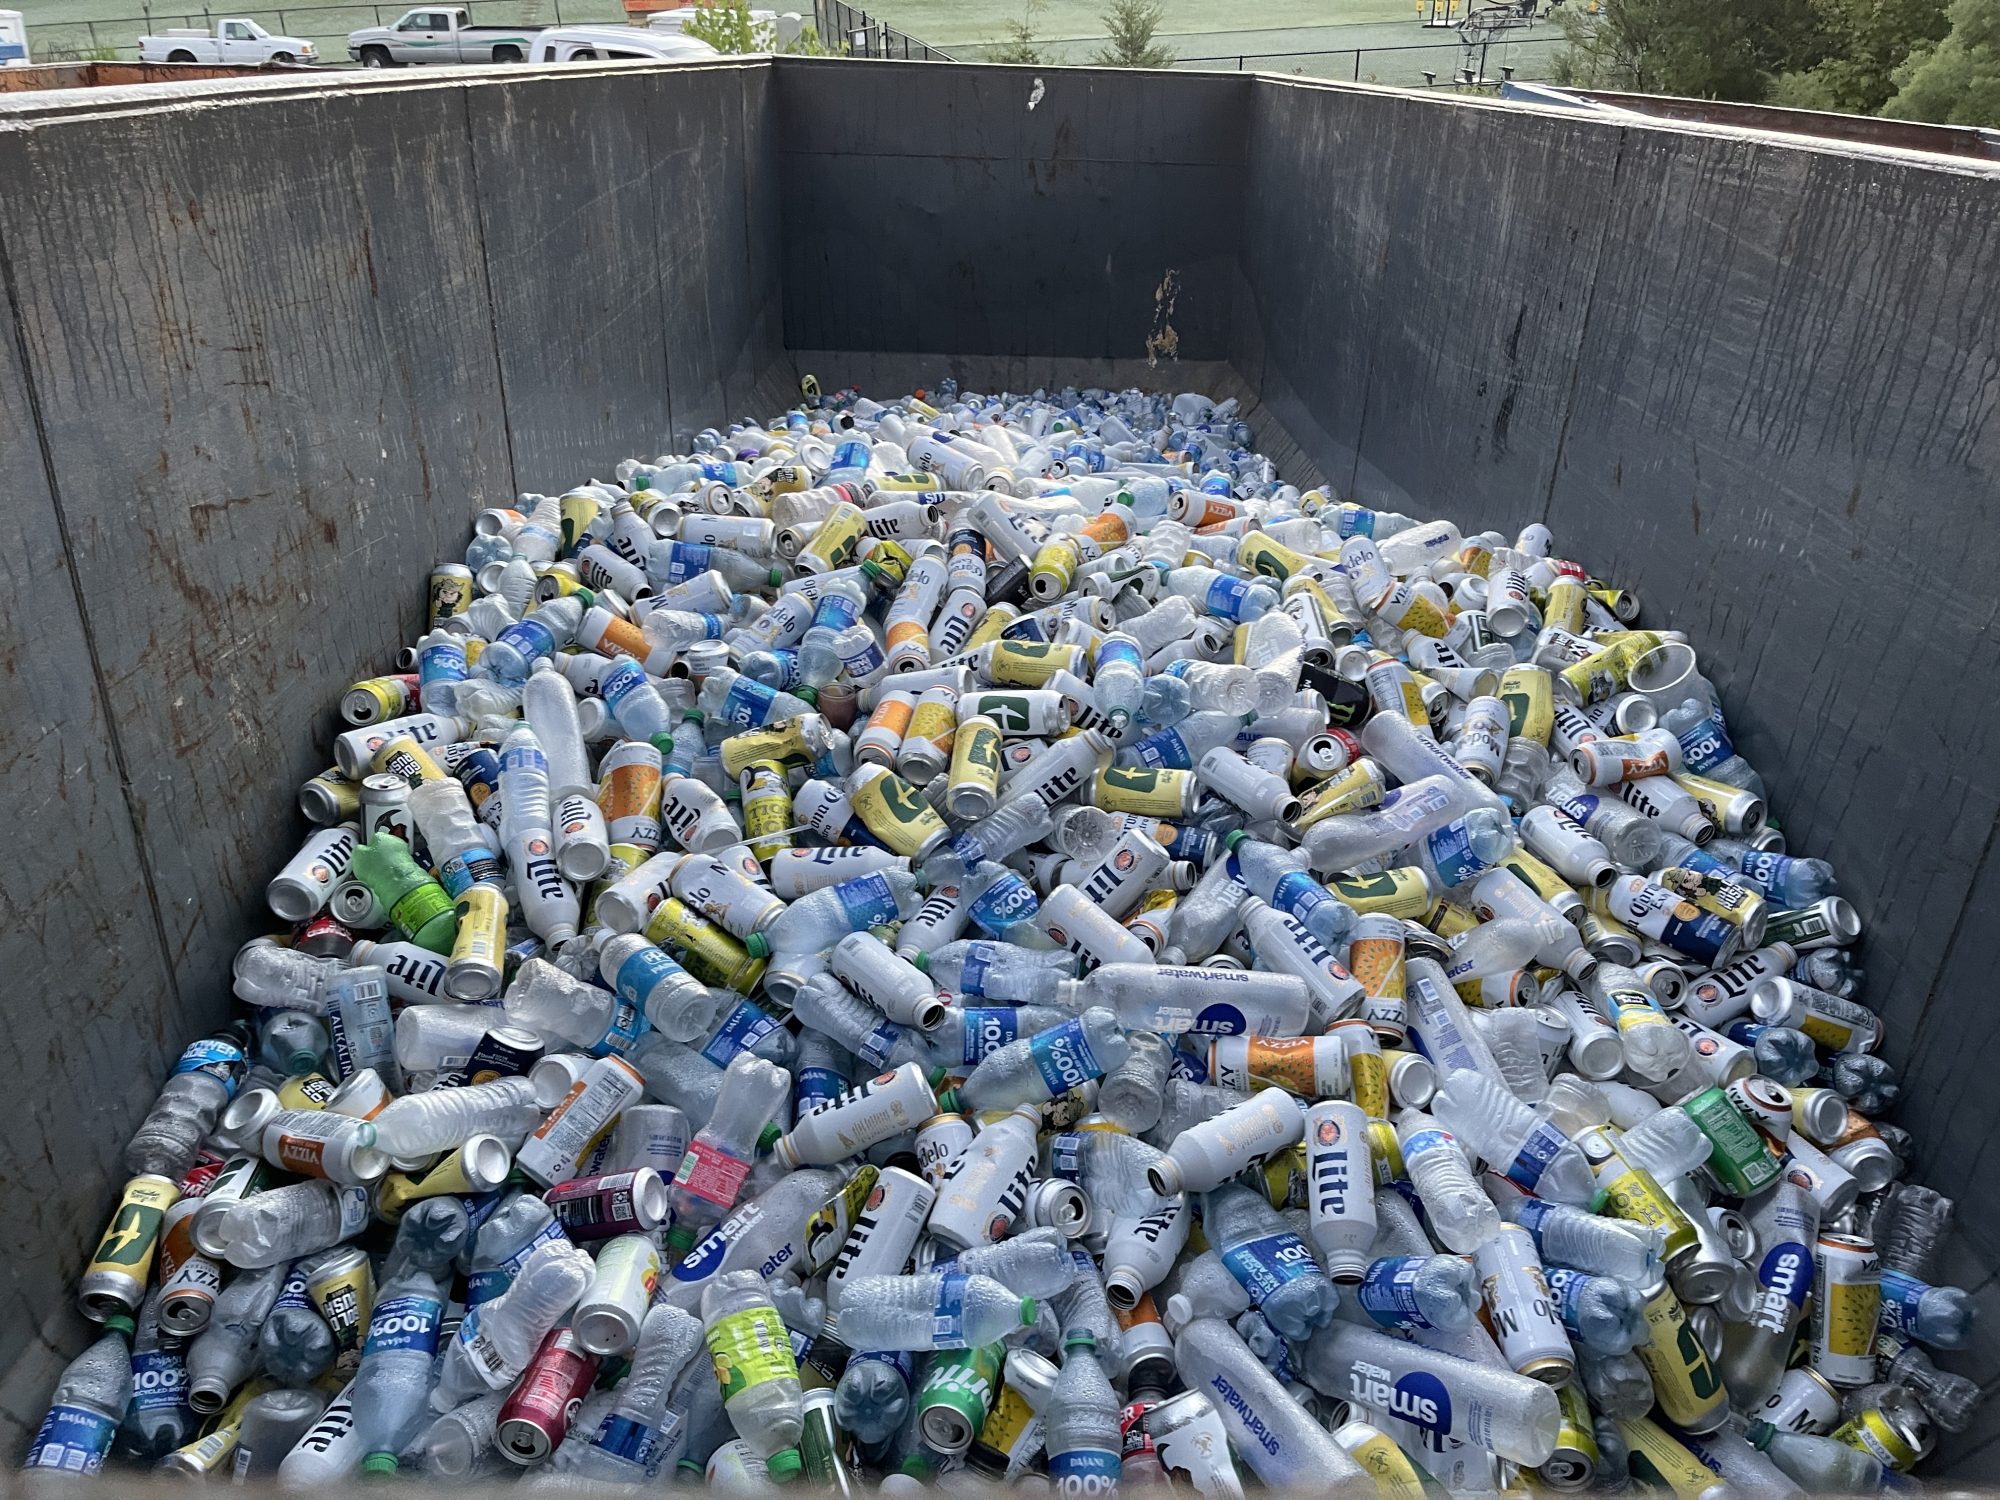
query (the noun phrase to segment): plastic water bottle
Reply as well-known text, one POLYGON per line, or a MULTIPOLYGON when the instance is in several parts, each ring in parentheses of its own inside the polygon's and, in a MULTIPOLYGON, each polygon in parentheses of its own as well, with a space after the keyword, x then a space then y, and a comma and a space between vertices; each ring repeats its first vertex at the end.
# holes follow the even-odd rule
POLYGON ((492 1134, 514 1143, 537 1123, 541 1112, 535 1101, 533 1086, 526 1078, 500 1078, 490 1082, 403 1096, 391 1101, 374 1120, 377 1148, 395 1157, 410 1157, 454 1148, 475 1135, 492 1134))
POLYGON ((911 961, 941 987, 969 998, 1016 1005, 1034 1004, 1051 993, 1053 981, 1074 977, 1075 961, 1068 953, 1038 951, 984 939, 958 939, 931 952, 911 954, 911 961))
POLYGON ((1875 1494, 1881 1489, 1885 1474, 1884 1464, 1872 1455, 1832 1438, 1783 1430, 1763 1422, 1754 1422, 1744 1432, 1749 1443, 1811 1494, 1875 1494))
POLYGON ((1597 1192, 1594 1174, 1582 1150, 1486 1074, 1457 1068, 1449 1073, 1430 1106, 1435 1118, 1490 1165, 1521 1188, 1549 1200, 1581 1206, 1590 1204, 1597 1192))
POLYGON ((773 1118, 790 1092, 790 1077, 782 1068, 747 1053, 736 1056, 726 1070, 709 1122, 696 1133, 669 1189, 675 1218, 671 1243, 686 1248, 734 1206, 761 1142, 767 1137, 774 1141, 781 1132, 773 1118))
POLYGON ((1135 1136, 1152 1128, 1159 1119, 1163 1105, 1163 1090, 1173 1063, 1173 1051, 1155 1032, 1135 1031, 1128 1035, 1128 1056, 1124 1064, 1107 1071, 1098 1087, 1098 1112, 1119 1129, 1135 1136))
POLYGON ((922 900, 917 878, 905 870, 888 869, 842 881, 796 900, 760 935, 772 955, 821 952, 849 933, 895 923, 914 915, 922 900))
POLYGON ((1477 1443, 1517 1463, 1537 1468, 1553 1454, 1561 1424, 1561 1410, 1552 1387, 1500 1368, 1474 1363, 1338 1320, 1304 1346, 1304 1373, 1313 1386, 1325 1394, 1405 1420, 1433 1435, 1477 1443))
POLYGON ((1061 1369, 1044 1409, 1044 1439, 1050 1477, 1060 1498, 1070 1500, 1110 1493, 1116 1489, 1121 1471, 1122 1440, 1119 1402, 1096 1356, 1096 1339, 1086 1332, 1073 1332, 1066 1338, 1061 1369))
POLYGON ((106 1332, 66 1367, 55 1388, 52 1403, 31 1444, 24 1467, 29 1472, 87 1475, 99 1472, 110 1450, 132 1395, 133 1368, 129 1345, 135 1326, 129 1317, 115 1314, 104 1321, 106 1332))
POLYGON ((1215 711, 1191 713, 1174 724, 1160 728, 1128 744, 1116 753, 1116 764, 1121 767, 1190 770, 1211 751, 1233 742, 1239 732, 1253 716, 1215 711))
POLYGON ((913 1367, 910 1355, 903 1351, 863 1351, 852 1354, 835 1387, 835 1414, 841 1428, 862 1443, 872 1445, 886 1440, 902 1423, 908 1411, 913 1367))
POLYGON ((729 1418, 740 1437, 765 1459, 797 1444, 802 1431, 801 1389, 789 1334, 757 1271, 728 1272, 714 1279, 702 1296, 702 1317, 706 1341, 729 1418))
POLYGON ((1021 1232, 989 1245, 978 1245, 960 1251, 949 1265, 953 1271, 996 1280, 1009 1290, 1024 1298, 1048 1298, 1068 1288, 1080 1273, 1063 1232, 1050 1226, 1021 1232))
POLYGON ((911 1028, 899 1027, 846 988, 834 975, 822 972, 814 974, 793 998, 793 1011, 802 1024, 828 1037, 870 1065, 889 1072, 910 1062, 930 1062, 934 1051, 944 1045, 911 1028))
POLYGON ((1501 1212, 1507 1220, 1529 1230, 1546 1265, 1570 1267, 1602 1276, 1614 1277, 1635 1286, 1647 1285, 1658 1278, 1664 1233, 1658 1226, 1641 1227, 1612 1220, 1582 1209, 1510 1193, 1501 1200, 1501 1212))
POLYGON ((299 1439, 314 1427, 328 1406, 328 1396, 314 1389, 277 1389, 263 1392, 250 1400, 243 1409, 233 1463, 233 1475, 237 1483, 275 1476, 281 1463, 299 1439))
POLYGON ((1018 1039, 1022 1033, 1031 1034, 1058 1025, 1070 1017, 1068 1011, 1047 1006, 1024 1004, 1013 1006, 947 1009, 942 1023, 922 1036, 931 1062, 954 1074, 964 1073, 998 1049, 1018 1039))
POLYGON ((1942 1429, 1955 1433, 1965 1431, 1983 1398, 1979 1385, 1964 1375, 1940 1371, 1917 1344, 1897 1341, 1893 1336, 1878 1342, 1878 1355, 1885 1360, 1882 1377, 1915 1392, 1924 1408, 1942 1429))
POLYGON ((538 661, 551 657, 556 650, 569 643, 583 617, 585 603, 572 595, 548 601, 506 628, 486 646, 479 659, 478 671, 505 684, 525 684, 538 661))
POLYGON ((722 992, 710 990, 642 935, 626 933, 609 936, 598 952, 601 977, 616 987, 619 1001, 636 1009, 660 1033, 673 1041, 690 1042, 708 1035, 725 1008, 722 992))
POLYGON ((1000 1110, 1023 1104, 1035 1104, 1087 1082, 1124 1063, 1130 1048, 1113 1012, 1096 1006, 1073 1019, 997 1050, 977 1066, 959 1090, 961 1101, 974 1110, 1000 1110))
POLYGON ((275 1265, 330 1246, 360 1231, 368 1223, 369 1205, 365 1189, 340 1187, 324 1180, 310 1180, 252 1194, 227 1207, 216 1231, 227 1263, 242 1269, 258 1269, 275 1265))
POLYGON ((1340 1298, 1310 1249, 1260 1193, 1232 1182, 1203 1195, 1201 1205, 1203 1229, 1209 1240, 1271 1326, 1286 1339, 1303 1340, 1330 1321, 1340 1298))
MULTIPOLYGON (((1221 1418, 1232 1448, 1265 1485, 1273 1490, 1331 1491, 1349 1484, 1365 1486, 1361 1469, 1332 1436, 1268 1369, 1229 1324, 1216 1317, 1199 1317, 1185 1324, 1174 1337, 1174 1360, 1188 1391, 1202 1394, 1221 1418)), ((1306 1347, 1311 1348, 1329 1336, 1324 1330, 1306 1347)))
POLYGON ((1355 1294, 1357 1305, 1378 1326, 1387 1328, 1432 1329, 1454 1334, 1469 1329, 1477 1318, 1481 1297, 1477 1275, 1469 1261, 1456 1256, 1419 1254, 1387 1256, 1371 1261, 1355 1294))
POLYGON ((364 1472, 384 1474, 396 1472, 398 1455, 431 1415, 428 1403, 444 1308, 444 1287, 436 1272, 416 1263, 380 1286, 351 1394, 355 1427, 365 1453, 364 1472))
POLYGON ((1428 1114, 1407 1110, 1394 1121, 1407 1170, 1438 1238, 1454 1253, 1470 1255, 1501 1225, 1499 1213, 1479 1189, 1466 1155, 1456 1139, 1428 1114))
POLYGON ((1052 813, 1048 804, 1039 797, 1014 799, 943 844, 923 861, 923 876, 932 887, 960 882, 983 863, 1004 861, 1019 850, 1047 838, 1052 826, 1052 813))
POLYGON ((1620 1154, 1633 1164, 1642 1167, 1664 1182, 1692 1171, 1707 1161, 1714 1146, 1693 1119, 1677 1106, 1668 1106, 1654 1112, 1624 1131, 1617 1141, 1620 1154))
POLYGON ((665 1455, 660 1450, 675 1382, 704 1344, 701 1322, 680 1309, 657 1304, 649 1309, 642 1323, 630 1369, 613 1394, 611 1406, 581 1449, 567 1442, 558 1455, 565 1470, 585 1480, 634 1484, 644 1482, 665 1455))
POLYGON ((1244 884, 1259 899, 1294 918, 1324 946, 1337 949, 1346 939, 1354 924, 1355 913, 1309 874, 1298 856, 1237 831, 1226 836, 1224 844, 1236 861, 1244 884))
POLYGON ((258 1356, 265 1371, 287 1386, 305 1386, 331 1367, 340 1350, 333 1333, 307 1294, 307 1269, 316 1257, 295 1264, 287 1274, 278 1297, 264 1321, 258 1335, 258 1356))
POLYGON ((1545 1275, 1565 1330, 1582 1346, 1603 1354, 1624 1354, 1650 1338, 1644 1312, 1647 1298, 1636 1288, 1609 1277, 1552 1267, 1545 1275))
POLYGON ((1955 1203, 1951 1198, 1920 1184, 1900 1183, 1890 1188, 1872 1218, 1871 1233, 1882 1268, 1901 1272, 1920 1280, 1927 1280, 1936 1273, 1937 1258, 1954 1222, 1955 1203))
POLYGON ((420 1473, 446 1480, 458 1480, 512 1468, 497 1452, 497 1427, 500 1410, 512 1393, 501 1392, 464 1403, 452 1411, 436 1418, 404 1455, 420 1473))
POLYGON ((1960 1349, 1970 1344, 1977 1316, 1977 1308, 1970 1293, 1961 1288, 1932 1286, 1906 1273, 1885 1269, 1881 1275, 1883 1322, 1897 1332, 1941 1349, 1960 1349))
POLYGON ((969 1348, 994 1343, 1017 1328, 1032 1325, 1037 1314, 1034 1298, 1021 1298, 995 1279, 953 1271, 911 1276, 863 1276, 847 1282, 843 1288, 838 1331, 841 1341, 853 1348, 876 1350, 914 1350, 969 1348))
POLYGON ((152 1174, 180 1179, 192 1165, 201 1141, 214 1129, 223 1110, 231 1100, 247 1066, 242 1027, 236 1025, 194 1043, 184 1051, 150 1111, 127 1145, 125 1156, 126 1169, 133 1175, 152 1174))
POLYGON ((430 1397, 433 1408, 441 1413, 471 1398, 508 1387, 520 1375, 549 1331, 567 1314, 591 1283, 592 1264, 588 1256, 562 1240, 548 1241, 534 1250, 503 1294, 468 1310, 444 1356, 430 1397))
POLYGON ((179 1340, 162 1338, 157 1320, 161 1288, 149 1291, 138 1312, 131 1353, 132 1387, 119 1436, 119 1451, 152 1461, 184 1443, 198 1420, 187 1400, 188 1379, 183 1348, 179 1340))

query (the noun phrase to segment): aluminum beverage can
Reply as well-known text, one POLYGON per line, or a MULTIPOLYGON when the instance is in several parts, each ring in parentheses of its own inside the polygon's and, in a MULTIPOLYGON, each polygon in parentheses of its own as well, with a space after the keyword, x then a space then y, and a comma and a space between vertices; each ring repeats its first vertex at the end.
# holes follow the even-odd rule
POLYGON ((370 1256, 356 1247, 344 1245, 322 1255, 307 1274, 305 1291, 332 1331, 339 1350, 335 1368, 350 1375, 358 1365, 361 1347, 372 1314, 376 1288, 370 1256))
POLYGON ((1830 1433, 1839 1423, 1842 1407, 1840 1394, 1820 1373, 1809 1366, 1796 1366, 1786 1372, 1778 1387, 1755 1413, 1756 1419, 1767 1422, 1781 1430, 1819 1435, 1830 1433))
POLYGON ((899 1168, 892 1167, 881 1170, 826 1276, 826 1297, 837 1313, 840 1292, 849 1280, 867 1275, 900 1275, 907 1267, 937 1194, 933 1183, 899 1168))
POLYGON ((1480 1245, 1473 1260, 1481 1282, 1486 1321, 1514 1372, 1556 1387, 1568 1382, 1575 1369, 1575 1355, 1564 1328, 1531 1235, 1519 1225, 1507 1224, 1480 1245))
POLYGON ((442 1088, 491 1082, 503 1078, 527 1076, 544 1054, 545 1046, 538 1034, 521 1027, 499 1026, 489 1028, 476 1046, 462 1069, 440 1074, 433 1087, 442 1088))
POLYGON ((1586 1398, 1576 1382, 1571 1380, 1556 1388, 1562 1418, 1555 1449, 1549 1459, 1535 1472, 1543 1484, 1556 1491, 1586 1490, 1593 1484, 1602 1456, 1594 1435, 1592 1415, 1586 1398))
POLYGON ((565 1326, 551 1330, 498 1414, 497 1431, 499 1450, 515 1464, 525 1466, 541 1462, 562 1441, 596 1376, 602 1357, 584 1348, 571 1327, 565 1326))
POLYGON ((928 1375, 917 1395, 919 1429, 926 1444, 947 1456, 957 1456, 969 1449, 991 1412, 1005 1353, 1004 1347, 996 1344, 974 1348, 940 1351, 933 1358, 928 1375))
POLYGON ((1880 1266, 1872 1241, 1856 1235, 1821 1234, 1814 1248, 1816 1279, 1810 1319, 1811 1366, 1832 1385, 1848 1387, 1867 1385, 1875 1379, 1874 1347, 1881 1299, 1880 1266))
POLYGON ((508 903, 503 893, 494 886, 478 882, 460 894, 455 904, 458 922, 446 979, 446 991, 454 1000, 473 1003, 484 1002, 499 994, 504 976, 504 956, 508 903))
POLYGON ((660 1173, 650 1167, 570 1180, 550 1188, 543 1197, 572 1242, 582 1243, 653 1231, 666 1221, 670 1212, 668 1189, 660 1173))
POLYGON ((337 767, 331 767, 301 784, 298 796, 300 811, 315 825, 329 827, 358 817, 360 812, 359 787, 357 782, 346 775, 337 767))
POLYGON ((427 592, 427 627, 434 630, 440 621, 466 612, 472 604, 474 595, 474 579, 470 568, 461 564, 442 564, 432 570, 429 576, 427 592))
POLYGON ((596 1257, 594 1279, 572 1315, 571 1326, 582 1349, 600 1355, 624 1355, 634 1347, 663 1267, 659 1250, 645 1234, 624 1234, 602 1247, 596 1257))
POLYGON ((179 1188, 171 1179, 154 1174, 143 1174, 128 1180, 119 1206, 85 1270, 78 1290, 79 1310, 98 1323, 110 1317, 133 1315, 143 1298, 167 1211, 180 1198, 179 1188))
POLYGON ((919 1127, 914 1142, 919 1168, 930 1186, 935 1189, 941 1184, 951 1165, 973 1141, 974 1133, 970 1124, 962 1114, 943 1112, 933 1116, 919 1127))

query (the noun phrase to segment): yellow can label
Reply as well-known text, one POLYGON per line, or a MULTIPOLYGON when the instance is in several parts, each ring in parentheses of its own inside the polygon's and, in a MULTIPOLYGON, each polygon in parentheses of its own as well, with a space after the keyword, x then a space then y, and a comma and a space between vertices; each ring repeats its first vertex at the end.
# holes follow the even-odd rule
POLYGON ((935 744, 941 752, 950 752, 957 729, 956 703, 928 696, 919 702, 910 719, 905 735, 906 740, 920 740, 935 744))
POLYGON ((371 763, 371 770, 377 773, 395 775, 412 787, 428 782, 447 780, 447 774, 412 736, 400 735, 386 741, 376 752, 371 763))
POLYGON ((1407 1169, 1401 1151, 1399 1139, 1393 1126, 1387 1121, 1370 1121, 1368 1133, 1374 1182, 1376 1187, 1387 1187, 1407 1177, 1407 1169))
POLYGON ((1727 1398, 1723 1383, 1707 1354, 1677 1295, 1664 1282, 1645 1306, 1644 1315, 1651 1337, 1635 1350, 1651 1375, 1659 1408, 1675 1425, 1691 1431, 1704 1429, 1727 1398))
POLYGON ((1109 766, 1099 772, 1093 780, 1091 802, 1099 808, 1108 811, 1164 818, 1179 818, 1190 805, 1194 778, 1192 772, 1182 770, 1109 766))
POLYGON ((376 710, 372 721, 377 722, 398 716, 405 712, 407 697, 400 683, 388 678, 373 678, 350 684, 348 694, 364 694, 376 704, 376 710))
POLYGON ((1363 1439, 1346 1450, 1374 1483, 1377 1494, 1388 1500, 1424 1500, 1427 1494, 1422 1477, 1414 1464, 1398 1445, 1384 1433, 1372 1431, 1363 1439))
POLYGON ((503 970, 508 903, 500 888, 481 883, 468 887, 455 902, 458 925, 451 956, 452 964, 477 964, 503 970))
POLYGON ((565 555, 575 550, 581 537, 597 519, 601 509, 600 503, 595 496, 586 492, 573 491, 562 496, 559 502, 563 548, 565 555))
POLYGON ((1302 831, 1334 814, 1362 811, 1379 806, 1385 799, 1387 786, 1385 777, 1373 761, 1362 759, 1330 777, 1315 784, 1301 797, 1301 812, 1293 825, 1302 831))
POLYGON ((127 1182, 119 1207, 84 1272, 86 1277, 102 1273, 120 1273, 132 1277, 141 1287, 145 1286, 159 1240, 166 1211, 180 1198, 177 1185, 163 1176, 149 1174, 136 1177, 127 1182))
POLYGON ((774 761, 788 769, 810 767, 818 758, 807 739, 808 717, 800 716, 776 724, 732 734, 721 742, 719 753, 724 769, 732 779, 739 778, 748 766, 758 761, 774 761))
POLYGON ((767 774, 756 778, 743 789, 742 806, 744 831, 753 856, 761 862, 770 859, 779 849, 791 846, 790 831, 793 825, 793 801, 782 777, 767 774))
POLYGON ((1004 631, 1020 617, 1020 611, 1017 606, 1005 601, 997 601, 988 607, 987 611, 966 641, 962 650, 969 653, 989 643, 1000 641, 1004 631))
POLYGON ((1572 634, 1580 634, 1584 628, 1588 593, 1581 581, 1567 576, 1559 576, 1550 586, 1544 611, 1544 625, 1554 626, 1572 634))
POLYGON ((1671 1491, 1676 1500, 1696 1500, 1721 1487, 1718 1476, 1698 1460, 1688 1449, 1651 1420, 1618 1418, 1616 1424, 1628 1447, 1631 1478, 1655 1490, 1671 1491))
POLYGON ((1313 559, 1279 543, 1262 532, 1254 532, 1242 539, 1237 550, 1236 561, 1256 574, 1284 581, 1312 566, 1313 559))
POLYGON ((686 971, 704 984, 733 989, 743 994, 749 993, 768 965, 768 959, 753 959, 731 934, 701 918, 676 897, 668 896, 654 909, 644 933, 658 947, 674 949, 686 971))
POLYGON ((1420 918, 1431 908, 1433 899, 1428 880, 1421 871, 1406 866, 1372 874, 1338 877, 1329 883, 1328 890, 1359 913, 1376 913, 1406 918, 1420 918))
POLYGON ((284 1108, 294 1110, 324 1110, 336 1091, 336 1084, 317 1073, 290 1077, 278 1089, 278 1099, 284 1108))
POLYGON ((1546 749, 1553 727, 1553 693, 1551 676, 1545 668, 1528 665, 1515 665, 1501 675, 1499 695, 1509 712, 1509 737, 1530 740, 1546 749))
POLYGON ((1389 1072, 1387 1060, 1379 1051, 1358 1050, 1349 1054, 1347 1060, 1352 1101, 1373 1120, 1387 1121, 1390 1109, 1389 1072))
POLYGON ((1880 1281, 1872 1279, 1863 1281, 1835 1281, 1829 1286, 1823 1277, 1816 1294, 1825 1298, 1824 1335, 1825 1353, 1838 1356, 1859 1357, 1872 1353, 1880 1312, 1880 1281))
POLYGON ((866 531, 866 517, 861 508, 842 500, 823 518, 810 540, 800 551, 796 562, 803 571, 814 572, 834 571, 853 561, 859 541, 866 531))
POLYGON ((1914 1466, 1920 1454, 1886 1419, 1880 1409, 1870 1407, 1830 1434, 1835 1440, 1873 1456, 1885 1465, 1899 1472, 1904 1472, 1914 1466))
POLYGON ((893 773, 884 772, 850 791, 850 806, 870 832, 896 854, 914 858, 949 830, 921 792, 893 773))
POLYGON ((1511 871, 1547 902, 1567 897, 1565 904, 1574 905, 1578 893, 1561 875, 1523 848, 1517 847, 1502 861, 1502 867, 1511 871))
POLYGON ((1050 642, 1025 642, 1004 641, 996 643, 986 670, 987 676, 996 684, 1035 688, 1044 686, 1057 672, 1068 671, 1081 676, 1084 671, 1084 653, 1081 647, 1050 642))
POLYGON ((1607 1195, 1606 1210, 1611 1216, 1649 1227, 1658 1227, 1666 1231, 1664 1252, 1670 1260, 1696 1239, 1693 1225, 1653 1177, 1642 1169, 1628 1167, 1626 1171, 1600 1176, 1599 1181, 1607 1195))
POLYGON ((949 774, 949 786, 954 787, 979 787, 990 793, 997 793, 1001 770, 1002 735, 993 720, 983 716, 976 716, 957 725, 949 774))

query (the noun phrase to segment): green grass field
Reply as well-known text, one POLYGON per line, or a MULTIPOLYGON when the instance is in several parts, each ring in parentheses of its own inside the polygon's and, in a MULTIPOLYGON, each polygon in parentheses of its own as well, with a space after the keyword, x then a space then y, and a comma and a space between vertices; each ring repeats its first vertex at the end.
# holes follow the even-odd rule
MULTIPOLYGON (((1454 31, 1422 26, 1415 0, 1165 0, 1160 40, 1185 67, 1249 69, 1422 87, 1426 70, 1447 81, 1458 68, 1482 59, 1459 48, 1454 31)), ((134 57, 139 35, 170 26, 206 24, 198 0, 13 0, 25 13, 34 55, 41 60, 102 56, 134 57)), ((969 61, 1010 38, 1028 0, 876 0, 864 6, 872 17, 969 61)), ((211 0, 207 16, 249 15, 273 32, 312 39, 327 62, 345 62, 345 36, 353 29, 392 21, 416 0, 284 6, 211 0)), ((1030 21, 1046 62, 1088 64, 1101 43, 1105 0, 1039 0, 1030 21)), ((474 19, 525 24, 623 20, 620 0, 477 0, 474 19)), ((1561 45, 1553 26, 1543 24, 1493 45, 1483 59, 1486 76, 1497 79, 1504 65, 1524 79, 1546 76, 1549 56, 1561 45)), ((755 0, 760 4, 811 12, 811 0, 755 0)))

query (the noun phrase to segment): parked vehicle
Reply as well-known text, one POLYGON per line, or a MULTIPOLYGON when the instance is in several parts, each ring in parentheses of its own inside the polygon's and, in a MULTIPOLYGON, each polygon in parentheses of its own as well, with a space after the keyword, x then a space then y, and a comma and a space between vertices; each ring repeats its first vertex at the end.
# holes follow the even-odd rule
POLYGON ((217 20, 211 29, 170 28, 158 35, 139 38, 139 57, 142 62, 202 63, 217 64, 316 63, 320 60, 314 43, 303 38, 272 35, 254 20, 227 17, 217 20))
POLYGON ((659 61, 696 60, 720 55, 713 46, 696 38, 670 32, 656 32, 628 26, 606 25, 552 27, 536 38, 531 60, 539 64, 610 59, 643 59, 659 61))
POLYGON ((536 26, 474 26, 468 11, 460 6, 412 9, 391 26, 363 28, 348 34, 348 55, 364 66, 378 68, 415 64, 519 63, 527 61, 537 35, 547 28, 536 26))

